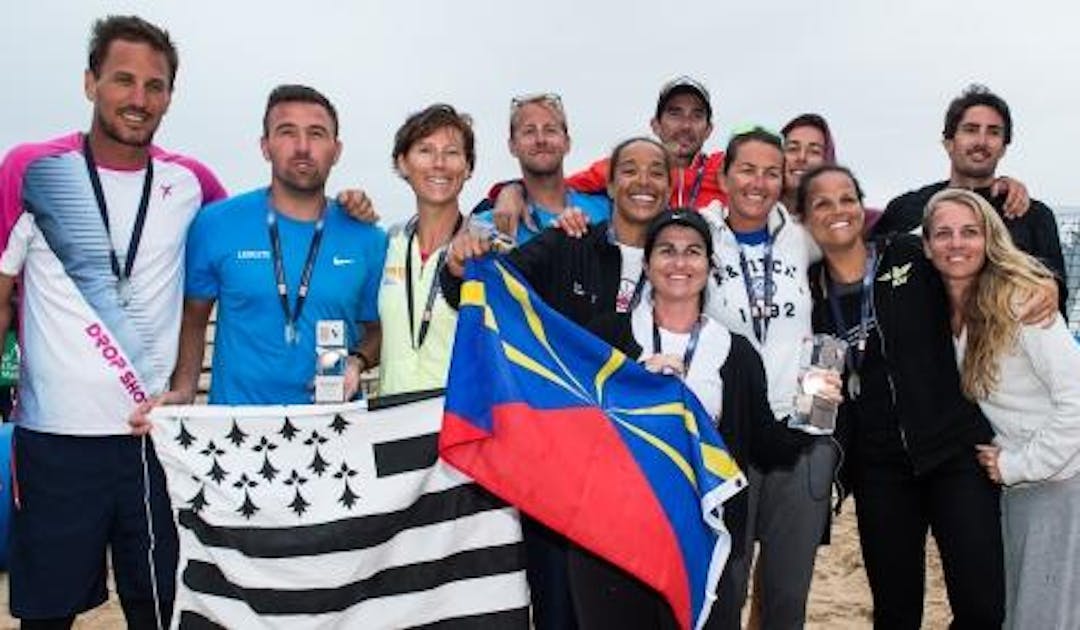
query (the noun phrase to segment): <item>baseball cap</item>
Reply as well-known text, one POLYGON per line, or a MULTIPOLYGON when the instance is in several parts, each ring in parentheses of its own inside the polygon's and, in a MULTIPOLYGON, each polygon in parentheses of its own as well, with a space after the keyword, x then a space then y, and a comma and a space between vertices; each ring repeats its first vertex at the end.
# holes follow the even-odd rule
POLYGON ((648 260, 659 233, 665 228, 671 225, 680 225, 694 229, 701 235, 706 247, 706 253, 711 262, 713 254, 713 243, 709 224, 699 212, 690 208, 677 208, 664 211, 652 220, 647 231, 644 248, 644 257, 648 260))
POLYGON ((711 122, 712 111, 709 92, 702 83, 690 77, 683 75, 670 80, 662 86, 658 99, 655 117, 659 118, 670 99, 677 94, 684 93, 694 94, 702 100, 705 106, 707 117, 711 122))

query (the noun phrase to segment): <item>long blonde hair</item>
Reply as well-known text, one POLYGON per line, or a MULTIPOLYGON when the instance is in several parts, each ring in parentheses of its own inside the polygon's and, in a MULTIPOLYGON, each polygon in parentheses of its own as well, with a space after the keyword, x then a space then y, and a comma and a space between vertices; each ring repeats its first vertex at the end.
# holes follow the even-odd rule
POLYGON ((985 241, 985 260, 962 307, 962 316, 967 334, 967 346, 962 366, 961 383, 964 393, 971 399, 987 398, 998 382, 1002 355, 1014 348, 1020 325, 1014 309, 1036 292, 1044 289, 1055 277, 1042 263, 1015 246, 1005 225, 994 208, 979 195, 969 190, 949 188, 936 193, 927 203, 922 224, 924 242, 929 242, 935 212, 940 204, 947 201, 960 204, 972 210, 981 223, 985 241))

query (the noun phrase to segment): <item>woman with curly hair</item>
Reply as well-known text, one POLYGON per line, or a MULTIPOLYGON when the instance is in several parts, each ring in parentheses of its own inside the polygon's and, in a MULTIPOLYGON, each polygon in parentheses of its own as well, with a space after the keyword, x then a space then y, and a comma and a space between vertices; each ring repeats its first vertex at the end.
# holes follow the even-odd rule
POLYGON ((966 190, 946 189, 929 200, 922 225, 925 252, 944 279, 949 299, 952 330, 962 374, 961 383, 965 395, 977 401, 997 433, 992 444, 977 445, 978 460, 992 481, 1003 485, 1001 507, 1006 579, 1006 628, 1080 628, 1080 375, 1080 350, 1059 315, 1050 327, 1023 325, 1016 316, 1017 307, 1054 276, 1043 264, 1016 248, 998 214, 981 196, 966 190))

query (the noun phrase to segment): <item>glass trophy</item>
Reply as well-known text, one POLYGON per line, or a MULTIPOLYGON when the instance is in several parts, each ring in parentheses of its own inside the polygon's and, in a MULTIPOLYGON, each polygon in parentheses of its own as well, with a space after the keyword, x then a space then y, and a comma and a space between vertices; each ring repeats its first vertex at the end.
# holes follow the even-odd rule
POLYGON ((314 402, 319 403, 340 403, 345 401, 345 377, 348 358, 348 350, 346 346, 344 320, 318 320, 316 327, 316 365, 314 381, 314 402))
POLYGON ((821 396, 822 391, 828 387, 827 378, 831 373, 838 383, 844 366, 848 344, 839 338, 826 334, 816 334, 804 340, 800 357, 799 386, 795 398, 795 410, 788 419, 788 426, 809 433, 819 435, 831 435, 835 429, 838 403, 821 396))
POLYGON ((500 231, 496 228, 493 222, 473 215, 469 218, 467 226, 468 231, 475 236, 490 242, 493 250, 498 253, 506 253, 515 248, 516 244, 515 238, 500 231))

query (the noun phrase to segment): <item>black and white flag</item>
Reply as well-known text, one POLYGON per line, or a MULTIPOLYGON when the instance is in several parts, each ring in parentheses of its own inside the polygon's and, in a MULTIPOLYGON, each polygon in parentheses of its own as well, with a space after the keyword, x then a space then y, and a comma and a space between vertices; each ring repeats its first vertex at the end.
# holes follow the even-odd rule
POLYGON ((166 473, 181 542, 173 628, 411 628, 527 628, 528 598, 518 513, 437 459, 437 434, 442 418, 443 398, 372 411, 360 404, 281 407, 165 406, 153 410, 153 442, 166 473))

